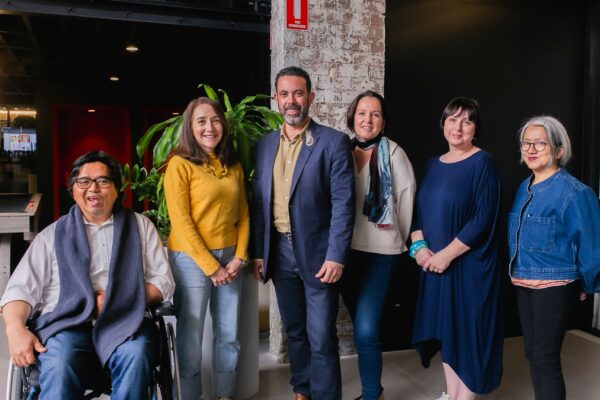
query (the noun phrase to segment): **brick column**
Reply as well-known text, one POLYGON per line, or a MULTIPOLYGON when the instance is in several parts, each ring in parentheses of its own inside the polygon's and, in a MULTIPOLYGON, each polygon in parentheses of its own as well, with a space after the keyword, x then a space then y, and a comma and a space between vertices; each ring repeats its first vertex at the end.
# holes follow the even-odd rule
MULTIPOLYGON (((272 5, 271 32, 272 45, 271 64, 271 83, 277 72, 284 67, 295 65, 307 70, 311 77, 316 98, 311 108, 310 114, 316 121, 346 132, 345 116, 347 107, 357 94, 369 88, 383 94, 384 83, 385 37, 384 15, 386 2, 382 0, 308 0, 308 31, 287 30, 286 25, 286 0, 273 0, 272 5)), ((271 289, 270 316, 270 344, 271 354, 281 363, 286 360, 287 344, 283 332, 274 291, 271 289)), ((340 338, 340 351, 342 355, 353 353, 352 336, 352 329, 346 309, 342 305, 338 319, 338 334, 340 338)))

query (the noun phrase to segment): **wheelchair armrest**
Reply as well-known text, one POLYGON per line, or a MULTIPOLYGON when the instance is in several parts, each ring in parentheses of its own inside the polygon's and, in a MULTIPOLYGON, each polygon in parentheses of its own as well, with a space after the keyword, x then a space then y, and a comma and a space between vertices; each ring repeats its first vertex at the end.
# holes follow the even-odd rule
POLYGON ((173 304, 169 301, 165 301, 165 302, 150 306, 150 311, 153 317, 160 317, 171 316, 175 315, 175 308, 173 304))

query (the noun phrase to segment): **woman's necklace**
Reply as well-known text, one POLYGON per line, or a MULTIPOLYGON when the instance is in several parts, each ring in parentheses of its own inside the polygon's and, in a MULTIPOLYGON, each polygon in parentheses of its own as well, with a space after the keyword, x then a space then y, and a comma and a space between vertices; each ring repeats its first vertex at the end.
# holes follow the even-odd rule
POLYGON ((207 163, 203 163, 203 167, 206 169, 209 174, 211 174, 219 179, 221 179, 226 176, 227 176, 228 172, 227 166, 226 165, 222 165, 219 160, 215 158, 211 160, 207 163), (218 170, 217 169, 213 164, 217 164, 218 170))

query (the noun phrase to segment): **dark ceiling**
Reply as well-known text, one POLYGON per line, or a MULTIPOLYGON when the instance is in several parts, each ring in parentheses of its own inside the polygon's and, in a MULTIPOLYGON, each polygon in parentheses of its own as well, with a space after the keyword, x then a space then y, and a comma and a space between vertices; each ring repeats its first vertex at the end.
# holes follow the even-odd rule
POLYGON ((111 75, 119 76, 120 84, 151 85, 154 81, 167 79, 175 82, 184 74, 196 74, 194 84, 225 69, 220 63, 230 66, 236 62, 230 53, 238 53, 244 62, 252 55, 253 43, 260 41, 263 48, 268 37, 270 10, 270 0, 84 0, 74 1, 0 0, 0 106, 32 106, 35 102, 36 82, 43 81, 68 82, 73 83, 96 80, 106 82, 111 75), (136 53, 127 53, 123 48, 133 42, 141 49, 136 53))

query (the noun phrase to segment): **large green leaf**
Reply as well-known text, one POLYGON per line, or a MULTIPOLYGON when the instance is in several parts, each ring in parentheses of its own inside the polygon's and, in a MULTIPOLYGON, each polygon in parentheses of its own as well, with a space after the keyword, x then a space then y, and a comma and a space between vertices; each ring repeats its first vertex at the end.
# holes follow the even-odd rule
POLYGON ((198 85, 198 88, 203 88, 208 98, 209 97, 211 99, 220 103, 219 98, 217 94, 213 88, 210 85, 201 83, 201 84, 198 85))
POLYGON ((248 96, 243 99, 240 101, 240 105, 244 105, 247 104, 252 103, 258 99, 259 100, 265 100, 269 99, 270 101, 271 97, 270 96, 262 94, 258 94, 253 96, 248 96))
POLYGON ((228 94, 222 89, 217 90, 223 95, 223 101, 225 105, 225 111, 231 111, 232 109, 232 107, 228 94))
POLYGON ((123 167, 123 176, 125 181, 128 181, 130 176, 130 167, 128 163, 126 163, 123 167))
POLYGON ((136 152, 140 160, 147 149, 153 138, 156 133, 161 131, 178 119, 182 116, 176 116, 165 121, 152 125, 146 132, 138 142, 136 146, 136 152))
POLYGON ((166 160, 174 148, 178 140, 174 140, 173 136, 179 133, 177 129, 178 124, 172 124, 165 128, 162 135, 155 145, 153 153, 153 166, 158 169, 166 160))
POLYGON ((183 117, 177 119, 174 124, 174 129, 173 133, 171 137, 171 148, 174 149, 178 145, 182 127, 183 125, 183 117))
POLYGON ((274 130, 279 128, 283 122, 283 118, 280 114, 275 112, 269 108, 264 106, 251 106, 251 110, 256 112, 260 114, 262 118, 267 124, 270 130, 274 130))

